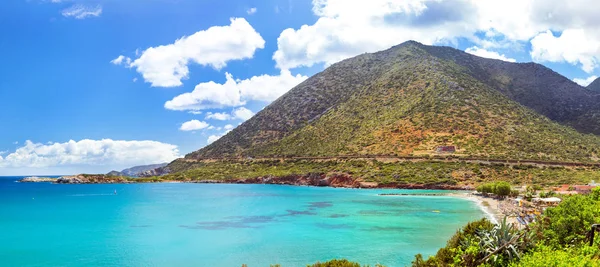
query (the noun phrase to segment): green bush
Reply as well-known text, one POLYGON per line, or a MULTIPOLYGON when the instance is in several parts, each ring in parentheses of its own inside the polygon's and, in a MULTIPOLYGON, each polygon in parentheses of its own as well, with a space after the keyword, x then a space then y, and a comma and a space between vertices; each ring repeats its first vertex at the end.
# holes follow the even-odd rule
POLYGON ((412 267, 422 267, 445 266, 455 264, 456 261, 460 261, 462 266, 476 266, 467 264, 467 262, 474 264, 474 259, 478 257, 462 258, 467 252, 470 255, 478 255, 482 250, 477 246, 472 246, 474 245, 472 241, 476 238, 479 232, 493 229, 494 224, 485 218, 478 221, 470 222, 451 237, 446 246, 438 250, 435 256, 431 256, 426 260, 424 260, 421 254, 416 255, 415 259, 412 263, 412 267))
POLYGON ((550 267, 548 266, 557 267, 585 267, 600 266, 598 246, 589 247, 585 246, 566 250, 558 250, 548 246, 540 245, 532 252, 522 257, 520 261, 512 263, 510 267, 550 267))
POLYGON ((494 194, 495 194, 502 197, 508 196, 511 192, 511 185, 507 182, 499 182, 495 184, 494 189, 494 194))
MULTIPOLYGON (((591 225, 600 222, 600 201, 596 200, 594 193, 587 196, 583 195, 576 195, 565 198, 557 207, 548 208, 544 213, 542 220, 534 226, 539 235, 543 235, 546 244, 559 248, 585 242, 587 233, 591 225)), ((596 190, 593 192, 597 193, 600 191, 596 190)))
MULTIPOLYGON (((361 267, 361 265, 360 264, 355 262, 351 262, 345 259, 340 260, 336 259, 322 263, 318 262, 312 265, 307 265, 307 267, 361 267)), ((385 267, 385 266, 378 264, 377 263, 376 267, 385 267)), ((368 265, 367 265, 363 267, 368 267, 368 265)))

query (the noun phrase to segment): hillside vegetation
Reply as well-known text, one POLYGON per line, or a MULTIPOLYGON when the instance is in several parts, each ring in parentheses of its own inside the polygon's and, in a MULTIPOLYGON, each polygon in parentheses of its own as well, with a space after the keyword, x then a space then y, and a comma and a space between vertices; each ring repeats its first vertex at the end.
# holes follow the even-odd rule
POLYGON ((159 178, 165 180, 198 181, 204 180, 234 183, 241 180, 262 177, 308 177, 312 176, 327 177, 343 176, 355 180, 376 183, 383 187, 404 187, 411 184, 430 186, 454 186, 475 188, 478 184, 491 181, 506 181, 516 185, 534 184, 546 186, 587 183, 591 180, 600 181, 600 172, 598 167, 576 168, 554 167, 540 167, 521 165, 510 166, 503 164, 480 164, 461 162, 434 162, 430 161, 414 162, 384 162, 373 160, 331 160, 325 161, 303 160, 266 160, 262 161, 250 160, 245 161, 231 160, 222 160, 210 162, 190 162, 179 160, 171 164, 174 173, 159 178))
POLYGON ((449 47, 426 46, 411 41, 382 52, 361 55, 335 64, 297 86, 252 118, 209 146, 187 155, 186 159, 226 158, 264 156, 324 156, 377 154, 400 155, 433 155, 437 146, 457 146, 456 155, 509 159, 592 162, 598 161, 600 152, 600 137, 591 133, 600 133, 600 96, 591 92, 541 65, 530 63, 520 64, 480 58, 449 47))

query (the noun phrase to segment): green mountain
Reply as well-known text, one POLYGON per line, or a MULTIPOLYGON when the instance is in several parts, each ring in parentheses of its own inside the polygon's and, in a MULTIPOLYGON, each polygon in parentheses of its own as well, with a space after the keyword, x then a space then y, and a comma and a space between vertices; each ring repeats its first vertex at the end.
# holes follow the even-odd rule
POLYGON ((600 151, 600 127, 600 96, 581 87, 570 80, 541 65, 530 63, 512 63, 477 57, 449 47, 427 46, 410 41, 381 52, 361 55, 335 64, 297 86, 225 136, 205 148, 186 155, 187 159, 260 156, 324 156, 381 154, 404 155, 435 155, 437 146, 455 146, 457 155, 481 157, 567 161, 598 161, 600 151))
POLYGON ((600 92, 600 78, 597 78, 590 84, 586 87, 588 90, 596 92, 600 92))

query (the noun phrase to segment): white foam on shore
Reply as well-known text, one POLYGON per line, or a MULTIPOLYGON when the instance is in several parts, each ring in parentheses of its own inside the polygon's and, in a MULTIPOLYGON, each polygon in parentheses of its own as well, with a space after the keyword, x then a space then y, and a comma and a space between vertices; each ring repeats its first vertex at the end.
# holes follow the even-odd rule
POLYGON ((491 222, 495 224, 499 224, 498 220, 494 214, 489 210, 491 209, 487 207, 482 204, 483 201, 479 198, 470 196, 464 196, 464 198, 472 201, 475 202, 478 207, 483 211, 486 216, 491 222))

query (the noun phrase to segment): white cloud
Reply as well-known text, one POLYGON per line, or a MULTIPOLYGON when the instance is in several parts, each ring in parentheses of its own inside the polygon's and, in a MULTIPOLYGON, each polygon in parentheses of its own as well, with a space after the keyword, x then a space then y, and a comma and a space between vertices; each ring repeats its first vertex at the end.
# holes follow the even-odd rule
POLYGON ((71 140, 64 143, 59 143, 47 144, 37 143, 27 140, 22 147, 17 148, 15 152, 8 154, 5 158, 0 157, 0 168, 44 168, 60 166, 89 165, 100 165, 107 166, 111 165, 130 166, 162 162, 169 162, 179 157, 179 152, 177 146, 154 141, 127 141, 106 139, 98 140, 86 140, 76 141, 71 140))
POLYGON ((214 108, 234 107, 245 105, 247 101, 253 100, 271 102, 307 78, 306 76, 299 75, 293 76, 288 70, 282 70, 279 76, 262 75, 243 80, 235 80, 231 74, 226 73, 226 83, 219 84, 212 81, 198 84, 192 92, 182 94, 165 103, 165 108, 172 110, 198 110, 214 108))
POLYGON ((573 81, 580 85, 584 87, 586 87, 590 84, 599 77, 595 75, 593 75, 587 78, 577 78, 573 79, 573 81))
POLYGON ((183 131, 189 131, 200 130, 209 127, 209 124, 205 122, 197 120, 191 120, 186 122, 185 122, 181 125, 180 130, 183 131))
POLYGON ((214 135, 210 135, 207 139, 207 145, 210 144, 219 139, 231 131, 229 130, 226 131, 220 134, 214 135))
POLYGON ((319 18, 314 25, 305 25, 296 30, 290 28, 283 31, 278 38, 278 50, 274 53, 273 58, 280 69, 288 69, 303 66, 311 66, 318 63, 332 64, 346 58, 367 52, 373 52, 385 49, 407 40, 416 40, 426 44, 431 44, 459 36, 469 35, 474 32, 474 5, 468 1, 437 1, 415 0, 399 1, 391 0, 352 1, 338 0, 313 0, 313 11, 319 18))
POLYGON ((131 63, 131 58, 121 55, 118 56, 118 57, 110 61, 112 64, 116 65, 120 65, 124 63, 126 65, 130 65, 131 63))
POLYGON ((225 130, 230 130, 234 128, 234 126, 230 124, 228 124, 223 127, 225 130))
POLYGON ((191 114, 198 115, 202 114, 202 111, 201 111, 192 110, 188 112, 191 114))
POLYGON ((221 108, 231 106, 240 106, 245 104, 245 102, 241 100, 241 96, 236 83, 231 74, 226 73, 226 77, 227 81, 223 84, 219 84, 212 81, 198 84, 192 92, 185 93, 177 96, 171 100, 166 102, 164 105, 166 109, 175 110, 198 110, 214 108, 221 108))
POLYGON ((247 14, 251 15, 256 13, 257 12, 257 8, 255 7, 251 7, 253 8, 249 8, 246 12, 247 12, 247 14))
POLYGON ((509 62, 516 62, 516 60, 515 59, 506 57, 504 54, 499 54, 498 52, 490 51, 489 51, 485 49, 476 46, 465 49, 465 52, 481 57, 495 59, 501 60, 509 62))
POLYGON ((172 44, 151 47, 142 52, 140 56, 131 63, 128 67, 135 67, 137 72, 141 73, 145 81, 156 87, 173 87, 182 85, 182 80, 188 78, 189 72, 188 65, 194 63, 205 66, 211 66, 216 69, 224 68, 228 61, 252 58, 256 50, 264 48, 265 42, 258 32, 243 18, 232 18, 230 26, 215 26, 203 31, 197 32, 189 36, 185 36, 177 40, 172 44))
POLYGON ((323 63, 328 65, 362 53, 379 51, 408 40, 415 40, 425 44, 456 43, 456 38, 463 37, 471 40, 481 49, 489 49, 498 47, 520 49, 526 46, 530 39, 534 50, 531 54, 537 61, 567 62, 574 64, 580 64, 585 71, 589 72, 597 67, 599 59, 600 25, 600 7, 595 0, 508 0, 504 1, 482 0, 409 0, 403 1, 389 0, 354 1, 340 0, 313 0, 313 13, 319 18, 315 23, 294 29, 290 28, 282 31, 278 39, 278 50, 274 53, 273 58, 280 69, 289 69, 323 63), (560 37, 554 37, 551 32, 561 33, 560 37), (484 32, 483 38, 478 36, 484 32))
MULTIPOLYGON (((239 119, 244 121, 250 119, 254 114, 255 113, 245 107, 242 107, 232 110, 231 114, 230 114, 223 112, 218 112, 214 113, 209 111, 205 117, 205 119, 209 119, 225 121, 230 120, 239 119)), ((228 125, 227 124, 225 128, 226 130, 228 125)))
POLYGON ((84 19, 88 17, 96 17, 100 16, 102 12, 102 8, 100 5, 94 6, 87 6, 79 4, 77 4, 63 10, 61 12, 64 17, 73 17, 77 19, 84 19))
POLYGON ((230 120, 232 116, 226 113, 216 113, 208 112, 205 118, 206 119, 223 120, 221 121, 230 120))
POLYGON ((210 135, 207 139, 207 144, 210 144, 219 139, 223 136, 222 134, 220 135, 210 135))
POLYGON ((531 40, 532 49, 531 56, 534 61, 567 62, 574 65, 581 64, 582 69, 588 73, 590 73, 597 67, 600 60, 600 40, 594 40, 588 37, 585 31, 580 29, 574 30, 569 29, 562 32, 559 37, 555 37, 551 31, 542 32, 531 40))
POLYGON ((250 119, 254 114, 255 113, 245 107, 241 107, 239 108, 234 110, 232 113, 235 117, 244 121, 250 119))
POLYGON ((265 75, 257 76, 244 80, 237 80, 237 86, 241 93, 241 97, 246 100, 254 100, 270 102, 278 98, 285 93, 308 78, 307 76, 299 75, 293 76, 289 70, 282 70, 278 76, 265 75))

